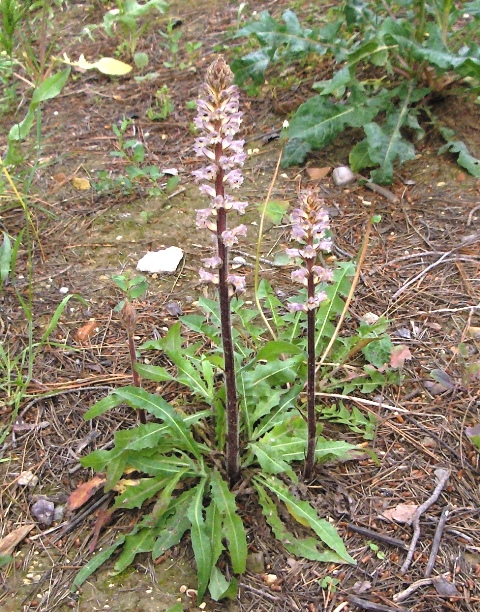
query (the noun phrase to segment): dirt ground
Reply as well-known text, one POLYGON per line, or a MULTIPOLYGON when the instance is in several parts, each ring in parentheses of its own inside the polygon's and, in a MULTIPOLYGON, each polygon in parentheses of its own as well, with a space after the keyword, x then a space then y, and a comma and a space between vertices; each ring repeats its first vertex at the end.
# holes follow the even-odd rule
MULTIPOLYGON (((51 343, 38 355, 31 384, 19 415, 30 428, 17 427, 0 448, 0 538, 24 524, 36 524, 16 551, 15 562, 1 571, 0 611, 39 610, 165 610, 180 598, 186 609, 197 609, 179 586, 195 587, 194 559, 186 540, 158 565, 140 554, 132 571, 116 577, 103 568, 76 594, 69 591, 77 570, 87 562, 98 511, 110 502, 101 492, 86 506, 45 528, 32 517, 31 505, 42 496, 61 508, 72 490, 93 475, 79 466, 78 458, 109 444, 116 429, 134 423, 132 415, 119 409, 91 422, 82 420, 86 409, 116 386, 131 383, 125 332, 112 309, 121 297, 110 276, 134 269, 139 258, 148 251, 176 244, 186 252, 178 273, 151 279, 149 292, 139 303, 138 341, 148 340, 175 321, 173 301, 188 313, 200 291, 196 269, 209 247, 208 237, 194 227, 194 211, 200 202, 189 172, 197 167, 190 127, 194 114, 184 103, 194 99, 204 72, 218 50, 233 54, 232 33, 237 29, 238 4, 214 0, 202 3, 172 2, 169 16, 178 17, 182 44, 203 42, 189 69, 173 71, 163 66, 167 53, 155 32, 167 22, 154 23, 138 45, 159 75, 153 81, 106 77, 96 72, 74 73, 61 95, 43 106, 42 144, 29 203, 40 240, 34 248, 35 333, 40 336, 66 289, 86 301, 71 300, 55 331, 51 343), (171 194, 148 199, 144 190, 99 192, 74 188, 73 177, 94 180, 100 169, 119 176, 125 168, 125 160, 109 155, 119 144, 111 128, 125 115, 136 119, 126 136, 141 139, 151 165, 179 169, 179 187, 171 194), (175 109, 164 121, 151 121, 146 114, 159 88, 166 83, 175 109), (17 485, 18 475, 29 469, 39 479, 33 487, 17 485), (93 318, 96 331, 83 343, 77 332, 93 318)), ((480 183, 462 171, 452 159, 436 156, 440 143, 432 131, 419 146, 417 159, 401 168, 387 193, 378 193, 356 183, 345 190, 335 186, 330 173, 316 185, 331 212, 337 259, 347 259, 357 254, 372 210, 383 217, 374 230, 350 315, 386 314, 394 341, 408 346, 413 357, 405 366, 402 384, 385 388, 380 396, 359 398, 350 405, 377 416, 376 438, 369 444, 381 461, 366 460, 318 466, 315 481, 301 487, 301 494, 335 523, 357 565, 340 566, 293 559, 273 538, 252 498, 242 497, 251 550, 263 557, 264 571, 247 571, 237 601, 219 604, 207 600, 205 610, 338 612, 411 610, 417 612, 480 610, 480 456, 466 437, 465 428, 480 423, 479 363, 480 359, 480 183), (434 494, 438 468, 450 471, 447 483, 420 519, 420 535, 410 569, 400 573, 414 528, 385 518, 382 513, 401 504, 422 504, 434 494), (440 545, 430 578, 425 576, 430 553, 435 540, 440 545), (273 590, 266 582, 265 573, 278 576, 273 590), (431 377, 434 370, 443 372, 440 384, 431 377), (411 587, 410 596, 398 597, 411 587)), ((257 206, 263 201, 280 152, 278 140, 272 139, 291 109, 309 96, 311 82, 329 77, 329 67, 318 64, 314 74, 299 69, 293 86, 265 86, 257 98, 242 94, 246 148, 256 150, 246 162, 242 198, 250 201, 248 246, 241 246, 246 259, 253 262, 257 206)), ((73 58, 84 52, 88 59, 113 55, 118 41, 95 29, 93 41, 79 35, 88 23, 101 23, 101 3, 71 3, 59 15, 58 27, 51 34, 57 49, 73 58)), ((437 109, 465 138, 473 154, 480 157, 478 106, 448 94, 437 109)), ((19 351, 26 341, 25 319, 10 285, 0 294, 0 333, 3 344, 19 351)), ((288 292, 289 273, 267 264, 287 243, 288 227, 268 227, 263 248, 263 275, 288 292)), ((305 167, 281 170, 272 197, 294 203, 299 185, 309 183, 305 167)), ((345 140, 309 157, 307 167, 333 167, 347 163, 350 143, 345 140)), ((134 512, 118 513, 99 538, 98 547, 105 547, 139 518, 134 512)), ((0 213, 0 229, 16 236, 24 224, 23 212, 12 203, 0 213)), ((0 119, 0 151, 10 126, 26 111, 24 106, 0 119)), ((286 1, 251 2, 247 8, 281 13, 286 1)), ((351 431, 325 424, 326 435, 361 442, 351 431)), ((27 276, 25 254, 21 252, 16 275, 22 291, 21 275, 27 276)), ((0 411, 3 424, 12 417, 7 406, 0 411)))

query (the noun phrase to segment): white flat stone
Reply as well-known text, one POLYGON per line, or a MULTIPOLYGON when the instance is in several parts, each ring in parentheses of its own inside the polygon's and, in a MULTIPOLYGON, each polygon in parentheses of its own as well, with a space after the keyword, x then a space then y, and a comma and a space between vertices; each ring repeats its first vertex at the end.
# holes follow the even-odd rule
POLYGON ((151 273, 174 273, 183 257, 184 253, 182 249, 178 247, 173 246, 156 252, 149 252, 138 261, 137 268, 139 271, 151 273))

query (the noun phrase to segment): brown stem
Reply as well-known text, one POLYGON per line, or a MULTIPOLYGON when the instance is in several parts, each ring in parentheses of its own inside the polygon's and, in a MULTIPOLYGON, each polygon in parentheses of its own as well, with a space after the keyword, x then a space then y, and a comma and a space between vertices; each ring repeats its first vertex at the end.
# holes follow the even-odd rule
MULTIPOLYGON (((230 301, 228 281, 228 249, 222 238, 222 233, 227 230, 226 209, 220 206, 217 210, 217 247, 218 255, 222 262, 219 269, 219 299, 222 339, 225 365, 224 369, 226 393, 226 421, 227 425, 226 440, 226 470, 231 483, 235 483, 239 476, 239 417, 235 376, 234 351, 231 324, 230 301)), ((218 164, 218 169, 215 186, 217 195, 224 196, 224 187, 223 183, 224 171, 218 164)), ((222 154, 222 145, 218 143, 215 151, 217 163, 222 154)))
MULTIPOLYGON (((304 476, 306 479, 311 478, 315 462, 316 438, 315 390, 315 322, 316 308, 307 310, 307 350, 308 354, 307 359, 307 451, 304 469, 304 476)), ((313 273, 310 271, 308 279, 308 297, 312 299, 315 295, 315 289, 313 273)), ((307 266, 311 268, 313 261, 309 260, 307 266)))
MULTIPOLYGON (((140 388, 141 386, 140 376, 139 375, 135 368, 136 361, 136 356, 135 341, 132 333, 128 330, 128 342, 133 382, 133 386, 140 388)), ((145 425, 147 422, 146 415, 146 411, 140 408, 137 412, 139 417, 140 423, 145 425)))

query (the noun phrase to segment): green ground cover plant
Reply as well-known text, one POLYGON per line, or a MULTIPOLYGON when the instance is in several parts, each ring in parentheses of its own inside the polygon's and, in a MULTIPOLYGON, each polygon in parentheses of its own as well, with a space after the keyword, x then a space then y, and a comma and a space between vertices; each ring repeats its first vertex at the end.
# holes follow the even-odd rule
MULTIPOLYGON (((283 303, 268 282, 262 278, 257 288, 258 307, 244 301, 245 277, 229 268, 229 251, 246 232, 246 226, 228 224, 233 216, 244 213, 248 203, 236 200, 230 192, 242 185, 243 141, 237 138, 242 119, 238 91, 230 69, 221 56, 210 67, 197 105, 195 153, 206 165, 193 173, 209 205, 197 210, 197 226, 213 234, 215 254, 201 261, 200 279, 215 290, 216 298, 199 297, 197 313, 180 316, 163 337, 147 341, 131 353, 135 375, 133 385, 117 389, 91 407, 84 417, 92 420, 125 403, 140 414, 140 423, 131 429, 115 431, 112 449, 94 451, 80 462, 101 475, 105 490, 117 493, 110 511, 143 508, 143 515, 129 534, 121 534, 111 546, 98 552, 76 576, 71 590, 79 588, 91 574, 116 552, 114 571, 119 573, 133 563, 137 554, 149 552, 157 560, 189 531, 198 573, 198 603, 208 590, 214 600, 236 597, 239 576, 245 571, 248 552, 247 528, 241 516, 242 503, 239 489, 246 481, 252 486, 264 516, 274 535, 292 555, 323 562, 355 563, 334 526, 291 489, 302 478, 297 471, 304 463, 303 478, 313 477, 316 463, 363 456, 365 451, 349 441, 324 437, 319 417, 354 426, 363 438, 371 439, 371 421, 345 409, 341 404, 324 415, 320 397, 336 392, 337 398, 346 398, 355 391, 368 394, 399 378, 390 365, 394 349, 384 320, 356 325, 349 333, 338 334, 351 300, 360 263, 343 262, 330 269, 322 255, 331 248, 329 220, 321 199, 312 191, 301 192, 298 205, 290 214, 292 248, 286 253, 293 264, 292 280, 303 288, 283 303), (176 383, 179 394, 168 403, 159 392, 151 392, 141 387, 141 381, 154 383, 159 391, 163 382, 176 383), (299 528, 293 534, 278 510, 281 504, 299 528), (354 367, 351 362, 354 355, 361 356, 354 367)), ((125 294, 121 312, 130 339, 135 327, 134 301, 144 290, 144 279, 120 276, 115 281, 125 294)))
POLYGON ((450 152, 456 156, 459 164, 476 177, 480 176, 480 161, 471 155, 465 143, 435 117, 433 103, 452 90, 465 95, 478 95, 480 80, 480 47, 478 43, 478 30, 480 23, 480 2, 454 3, 450 0, 404 0, 388 1, 345 0, 323 14, 316 12, 313 18, 316 27, 303 26, 293 11, 285 10, 280 21, 275 19, 266 11, 238 31, 235 37, 253 37, 259 47, 231 64, 239 84, 244 84, 250 79, 259 84, 264 82, 266 72, 274 63, 313 62, 325 56, 334 60, 335 66, 332 78, 314 83, 313 88, 318 93, 301 105, 293 115, 284 136, 287 140, 283 160, 284 166, 303 163, 310 151, 321 149, 350 128, 363 129, 364 138, 358 140, 350 152, 349 161, 353 170, 358 172, 371 167, 370 180, 379 183, 392 183, 395 168, 416 156, 414 142, 424 138, 426 122, 437 128, 446 143, 438 153, 450 152))

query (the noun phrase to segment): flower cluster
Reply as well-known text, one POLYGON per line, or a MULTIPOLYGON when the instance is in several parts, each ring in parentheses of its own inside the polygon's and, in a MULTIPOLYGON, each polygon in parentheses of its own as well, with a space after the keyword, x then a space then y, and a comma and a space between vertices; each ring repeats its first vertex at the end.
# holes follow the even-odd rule
POLYGON ((332 271, 318 264, 320 253, 331 251, 331 238, 326 235, 329 228, 329 215, 323 207, 324 202, 311 190, 306 190, 300 193, 299 202, 299 207, 293 210, 290 217, 292 223, 291 238, 299 243, 300 247, 286 250, 287 254, 296 261, 299 257, 301 261, 301 267, 292 272, 292 281, 299 283, 307 287, 307 303, 290 303, 288 308, 292 311, 307 311, 316 309, 327 297, 324 291, 316 291, 315 288, 319 283, 332 281, 332 271))
MULTIPOLYGON (((197 227, 209 229, 217 237, 217 256, 203 260, 204 267, 215 271, 223 266, 227 267, 228 248, 238 243, 238 237, 246 235, 247 228, 243 224, 228 230, 226 220, 226 213, 234 209, 239 215, 245 212, 247 202, 242 202, 225 193, 225 187, 233 189, 239 188, 243 181, 241 170, 246 156, 243 150, 244 141, 236 139, 242 120, 242 114, 239 110, 239 90, 233 83, 233 74, 221 55, 209 68, 197 105, 198 114, 195 120, 195 127, 202 133, 195 141, 194 149, 197 156, 207 160, 207 166, 193 172, 197 181, 201 182, 200 191, 210 198, 210 206, 197 210, 197 227)), ((245 290, 245 279, 238 275, 228 275, 227 280, 232 292, 240 293, 245 290)), ((201 268, 200 273, 201 280, 219 284, 218 274, 201 268)))

